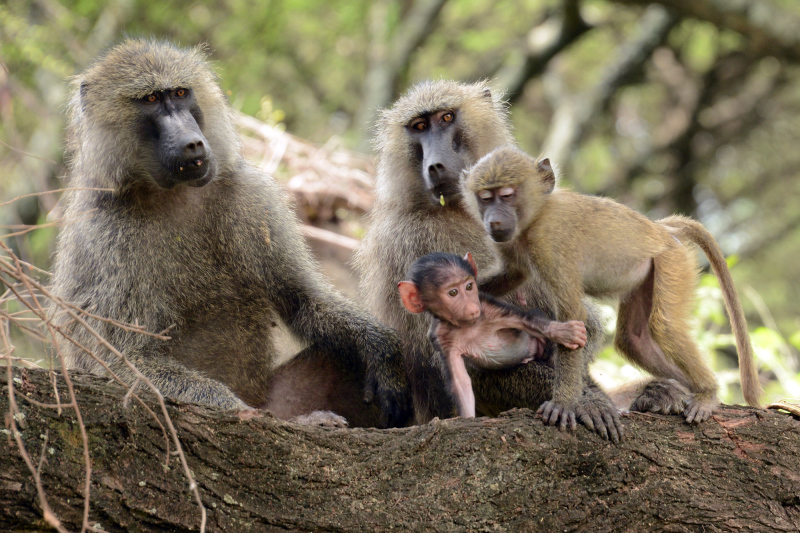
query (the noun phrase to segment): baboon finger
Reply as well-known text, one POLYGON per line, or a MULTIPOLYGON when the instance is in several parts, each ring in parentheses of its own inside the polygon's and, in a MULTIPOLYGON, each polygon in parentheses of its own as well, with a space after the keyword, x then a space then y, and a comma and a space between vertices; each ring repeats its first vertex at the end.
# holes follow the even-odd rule
POLYGON ((603 413, 603 417, 605 422, 605 426, 608 430, 608 435, 614 443, 618 443, 622 437, 621 432, 622 428, 619 423, 619 419, 611 414, 607 413, 603 413))
POLYGON ((580 421, 591 431, 595 431, 596 427, 595 421, 593 416, 589 414, 584 413, 579 415, 580 421))
POLYGON ((687 423, 698 423, 701 421, 698 419, 698 413, 700 406, 696 404, 692 404, 684 411, 684 415, 687 423))

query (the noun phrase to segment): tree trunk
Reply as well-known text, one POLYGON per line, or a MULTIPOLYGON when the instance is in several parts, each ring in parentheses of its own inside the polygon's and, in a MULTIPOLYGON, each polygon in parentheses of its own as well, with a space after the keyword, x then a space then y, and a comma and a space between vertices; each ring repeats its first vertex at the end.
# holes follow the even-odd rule
MULTIPOLYGON (((529 409, 514 410, 497 418, 435 420, 424 426, 390 430, 333 429, 298 426, 266 416, 240 417, 200 406, 167 403, 207 511, 207 531, 265 531, 280 530, 343 531, 426 530, 449 531, 800 531, 800 422, 780 412, 723 406, 709 422, 690 427, 678 416, 632 414, 625 417, 626 439, 616 446, 580 427, 574 434, 543 426, 529 409)), ((72 375, 88 437, 92 466, 89 525, 109 531, 198 530, 202 516, 176 457, 167 458, 167 440, 159 424, 136 401, 123 409, 121 388, 104 379, 72 375)), ((81 434, 73 411, 36 407, 22 396, 49 403, 55 402, 50 377, 43 371, 14 369, 15 400, 24 417, 16 416, 18 429, 34 464, 42 454, 41 482, 51 509, 67 529, 79 530, 83 519, 85 475, 81 434)), ((47 530, 33 477, 20 456, 6 416, 6 437, 0 441, 0 530, 47 530)), ((8 385, 0 395, 0 412, 9 412, 8 385)), ((142 393, 143 400, 157 412, 156 401, 142 393)), ((69 397, 65 387, 59 387, 61 402, 69 397)))

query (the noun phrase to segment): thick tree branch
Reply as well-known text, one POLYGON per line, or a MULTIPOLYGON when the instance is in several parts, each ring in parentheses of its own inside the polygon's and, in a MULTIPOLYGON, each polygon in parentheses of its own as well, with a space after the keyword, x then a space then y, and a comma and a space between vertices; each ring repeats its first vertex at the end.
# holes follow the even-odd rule
POLYGON ((678 19, 666 10, 656 5, 647 10, 641 21, 635 37, 618 51, 617 56, 607 70, 602 79, 595 87, 583 94, 571 96, 559 96, 553 122, 543 150, 551 160, 559 164, 566 163, 586 132, 589 122, 608 106, 610 100, 618 89, 631 81, 640 73, 643 66, 655 49, 663 43, 678 19))
MULTIPOLYGON (((660 4, 673 10, 682 17, 691 17, 710 22, 719 27, 733 30, 752 40, 753 46, 759 55, 773 55, 800 62, 800 34, 797 30, 800 25, 800 20, 790 15, 787 11, 776 8, 771 2, 763 0, 655 0, 660 4)), ((629 5, 650 5, 654 0, 616 0, 617 2, 629 5)))
MULTIPOLYGON (((371 42, 368 69, 364 85, 364 98, 356 117, 356 123, 366 133, 371 131, 376 111, 388 105, 396 95, 400 77, 407 69, 411 56, 422 45, 433 30, 440 12, 447 0, 417 0, 395 30, 393 36, 389 37, 388 2, 377 2, 371 7, 370 14, 371 42)), ((370 135, 364 134, 361 148, 367 151, 370 135)))
MULTIPOLYGON (((420 530, 486 530, 697 531, 796 531, 800 526, 800 422, 783 413, 745 408, 723 408, 708 423, 689 427, 680 417, 637 414, 626 417, 627 439, 618 446, 603 441, 581 427, 575 434, 543 426, 528 409, 511 412, 496 419, 451 419, 399 430, 326 429, 297 426, 264 415, 246 419, 193 405, 171 404, 169 408, 208 513, 208 531, 322 530, 353 531, 420 530)), ((105 531, 198 529, 200 517, 197 505, 187 492, 183 472, 173 457, 165 469, 166 443, 161 428, 140 405, 121 408, 122 389, 104 379, 72 375, 91 445, 92 461, 90 524, 100 524, 105 531)), ((84 472, 82 448, 74 413, 38 407, 24 397, 51 404, 52 390, 46 372, 14 369, 16 397, 24 417, 16 422, 22 439, 33 457, 44 456, 41 479, 54 513, 66 528, 79 528, 83 514, 82 477, 84 472)), ((12 438, 0 439, 0 530, 42 528, 42 514, 37 505, 36 488, 12 438)), ((8 390, 0 394, 0 412, 8 412, 8 390)))
POLYGON ((542 73, 551 59, 581 37, 586 32, 592 28, 581 16, 579 0, 564 0, 562 12, 531 29, 527 36, 522 58, 514 54, 509 61, 496 75, 498 86, 506 88, 506 96, 511 103, 517 101, 522 94, 526 82, 542 73))

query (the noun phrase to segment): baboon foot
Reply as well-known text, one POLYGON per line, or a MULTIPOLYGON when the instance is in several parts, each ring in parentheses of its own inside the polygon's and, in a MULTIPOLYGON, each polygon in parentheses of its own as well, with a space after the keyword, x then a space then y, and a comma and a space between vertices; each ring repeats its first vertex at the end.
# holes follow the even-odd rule
POLYGON ((709 419, 712 416, 714 408, 718 405, 718 401, 715 395, 711 397, 704 397, 696 393, 693 398, 689 400, 686 408, 683 413, 686 419, 687 423, 699 423, 709 419))
POLYGON ((692 397, 690 391, 683 385, 674 379, 653 379, 645 385, 643 389, 630 406, 631 411, 658 413, 663 414, 679 414, 684 412, 692 397))

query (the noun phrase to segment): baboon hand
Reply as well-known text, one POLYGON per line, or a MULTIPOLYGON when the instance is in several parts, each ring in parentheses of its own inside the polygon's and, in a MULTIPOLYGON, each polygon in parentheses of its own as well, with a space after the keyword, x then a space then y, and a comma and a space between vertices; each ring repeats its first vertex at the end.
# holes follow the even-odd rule
POLYGON ((587 341, 587 334, 585 326, 582 321, 571 321, 567 322, 552 322, 549 328, 548 337, 551 341, 555 342, 573 350, 584 347, 587 341))
POLYGON ((364 392, 364 403, 371 403, 376 400, 383 414, 385 427, 403 427, 408 423, 413 415, 411 403, 411 393, 407 378, 403 367, 401 345, 395 334, 391 332, 381 343, 375 343, 371 354, 364 354, 367 365, 364 392))
POLYGON ((585 393, 580 400, 576 408, 578 420, 590 430, 595 432, 603 438, 617 443, 623 438, 624 430, 618 411, 608 397, 604 394, 599 392, 596 394, 591 394, 585 393))
POLYGON ((537 410, 537 414, 541 414, 544 424, 554 426, 558 425, 561 431, 568 429, 575 431, 577 427, 576 418, 576 413, 574 407, 563 405, 551 400, 543 403, 537 410))

